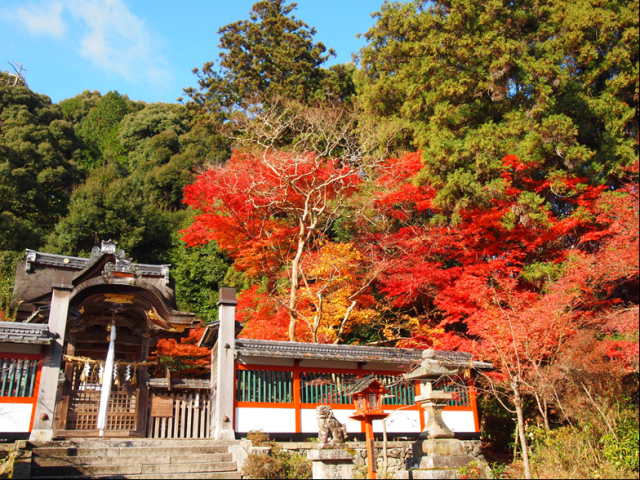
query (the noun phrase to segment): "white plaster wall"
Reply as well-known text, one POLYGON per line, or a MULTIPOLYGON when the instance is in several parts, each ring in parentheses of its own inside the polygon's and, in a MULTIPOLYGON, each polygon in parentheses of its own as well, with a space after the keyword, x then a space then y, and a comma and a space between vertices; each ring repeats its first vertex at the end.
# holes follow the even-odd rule
MULTIPOLYGON (((466 433, 475 432, 474 411, 445 411, 442 412, 442 417, 446 425, 454 432, 459 432, 466 433)), ((429 418, 427 412, 424 412, 425 418, 425 424, 429 418)))
POLYGON ((236 426, 235 430, 238 432, 248 432, 254 430, 261 430, 268 433, 286 433, 295 432, 295 410, 282 408, 236 408, 236 426))
MULTIPOLYGON (((387 420, 387 432, 390 433, 417 433, 421 432, 420 425, 420 411, 398 410, 386 410, 386 413, 390 414, 387 420)), ((373 421, 374 432, 378 432, 382 433, 382 420, 373 421)))
MULTIPOLYGON (((345 425, 348 433, 361 433, 361 424, 359 421, 355 421, 348 418, 349 416, 354 414, 354 410, 341 410, 335 409, 333 411, 334 415, 339 422, 345 425)), ((318 422, 316 416, 316 409, 302 409, 301 411, 301 430, 305 433, 318 433, 318 422)))
POLYGON ((33 405, 31 404, 22 404, 0 403, 0 432, 10 432, 14 433, 29 432, 30 423, 33 405))

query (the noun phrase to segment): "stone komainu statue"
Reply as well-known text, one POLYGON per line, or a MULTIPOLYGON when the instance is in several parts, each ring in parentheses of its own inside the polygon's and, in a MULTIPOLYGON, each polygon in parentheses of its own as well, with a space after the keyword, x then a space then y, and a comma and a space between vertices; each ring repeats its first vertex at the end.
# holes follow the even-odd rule
POLYGON ((331 408, 325 405, 321 405, 316 408, 316 414, 318 421, 319 431, 318 442, 321 444, 332 443, 330 444, 346 442, 347 437, 346 427, 336 419, 331 408), (331 436, 331 440, 329 440, 329 436, 331 436))

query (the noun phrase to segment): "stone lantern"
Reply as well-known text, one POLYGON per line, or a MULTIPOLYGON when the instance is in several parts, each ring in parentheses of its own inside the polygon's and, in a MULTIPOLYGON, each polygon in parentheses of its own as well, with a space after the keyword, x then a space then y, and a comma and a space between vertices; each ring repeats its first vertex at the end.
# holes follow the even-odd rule
MULTIPOLYGON (((453 397, 453 393, 434 389, 434 383, 444 377, 455 377, 470 369, 489 369, 493 366, 488 363, 473 361, 471 355, 457 352, 439 352, 427 349, 423 353, 423 360, 419 367, 404 376, 407 380, 420 380, 421 395, 416 397, 416 402, 421 404, 428 416, 424 430, 420 436, 420 442, 414 447, 414 458, 407 458, 407 469, 411 471, 410 477, 416 479, 439 478, 458 478, 457 469, 465 466, 474 461, 486 464, 480 452, 478 441, 463 441, 456 439, 454 434, 442 419, 442 411, 453 397)), ((401 475, 397 478, 405 478, 401 475)))
POLYGON ((469 367, 469 363, 461 364, 448 361, 444 362, 436 358, 436 352, 432 350, 425 350, 423 354, 423 361, 419 367, 404 376, 407 380, 420 380, 421 395, 416 397, 416 402, 421 404, 428 415, 426 426, 420 437, 421 439, 454 438, 454 434, 444 422, 442 418, 442 411, 453 398, 453 393, 434 389, 433 384, 443 377, 448 377, 460 375, 469 367))

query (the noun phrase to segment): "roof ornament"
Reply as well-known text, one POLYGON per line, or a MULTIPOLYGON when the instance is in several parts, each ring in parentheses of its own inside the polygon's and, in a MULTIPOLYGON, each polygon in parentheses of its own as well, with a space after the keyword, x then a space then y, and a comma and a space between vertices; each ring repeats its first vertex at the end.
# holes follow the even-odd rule
MULTIPOLYGON (((96 246, 92 249, 91 256, 92 260, 93 260, 104 254, 116 254, 117 244, 118 242, 110 240, 105 241, 103 240, 100 247, 96 246)), ((117 253, 121 253, 124 258, 124 254, 125 255, 123 250, 121 250, 117 253)))
POLYGON ((141 275, 138 268, 130 259, 126 258, 125 252, 121 249, 116 251, 117 242, 110 241, 102 241, 101 247, 94 247, 92 250, 92 260, 104 254, 111 254, 115 255, 116 262, 107 262, 104 266, 102 274, 106 279, 110 280, 114 277, 132 277, 139 278, 141 275))
POLYGON ((35 262, 37 258, 37 252, 33 250, 29 249, 26 249, 26 254, 25 271, 28 273, 32 272, 31 271, 31 266, 32 262, 35 262))

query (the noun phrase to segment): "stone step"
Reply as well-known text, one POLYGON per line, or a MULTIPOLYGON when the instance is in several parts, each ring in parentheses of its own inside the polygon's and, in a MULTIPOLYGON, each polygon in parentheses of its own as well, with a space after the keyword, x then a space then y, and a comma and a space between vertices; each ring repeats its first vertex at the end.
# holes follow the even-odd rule
MULTIPOLYGON (((153 480, 160 479, 196 479, 242 479, 240 472, 235 472, 217 472, 195 473, 167 474, 155 474, 135 475, 123 474, 111 476, 65 476, 64 478, 69 480, 100 479, 149 479, 153 480)), ((61 477, 49 476, 43 476, 39 477, 32 477, 41 480, 60 480, 61 477)))
POLYGON ((61 447, 105 448, 144 447, 152 447, 156 446, 163 447, 220 446, 227 446, 240 444, 239 440, 190 439, 122 439, 74 438, 63 440, 58 440, 50 442, 34 442, 30 445, 34 448, 61 447))
POLYGON ((42 467, 32 466, 31 478, 54 477, 87 476, 106 476, 141 475, 145 477, 149 475, 160 475, 166 478, 166 475, 179 474, 187 474, 221 472, 234 472, 238 470, 235 462, 220 462, 212 464, 174 464, 152 465, 89 465, 42 467))
POLYGON ((37 448, 33 449, 33 455, 39 457, 92 456, 96 457, 129 456, 141 457, 156 456, 174 456, 185 455, 208 454, 228 453, 228 447, 220 445, 212 445, 210 446, 158 446, 140 447, 136 446, 118 447, 98 447, 94 448, 82 446, 78 447, 51 447, 37 448))
POLYGON ((38 456, 31 457, 33 466, 46 467, 52 467, 73 466, 80 465, 84 466, 95 465, 141 465, 182 464, 186 463, 201 464, 210 464, 220 462, 231 462, 233 459, 231 453, 217 453, 213 454, 189 455, 153 456, 147 456, 143 457, 133 456, 58 456, 60 457, 46 456, 42 457, 38 456))

